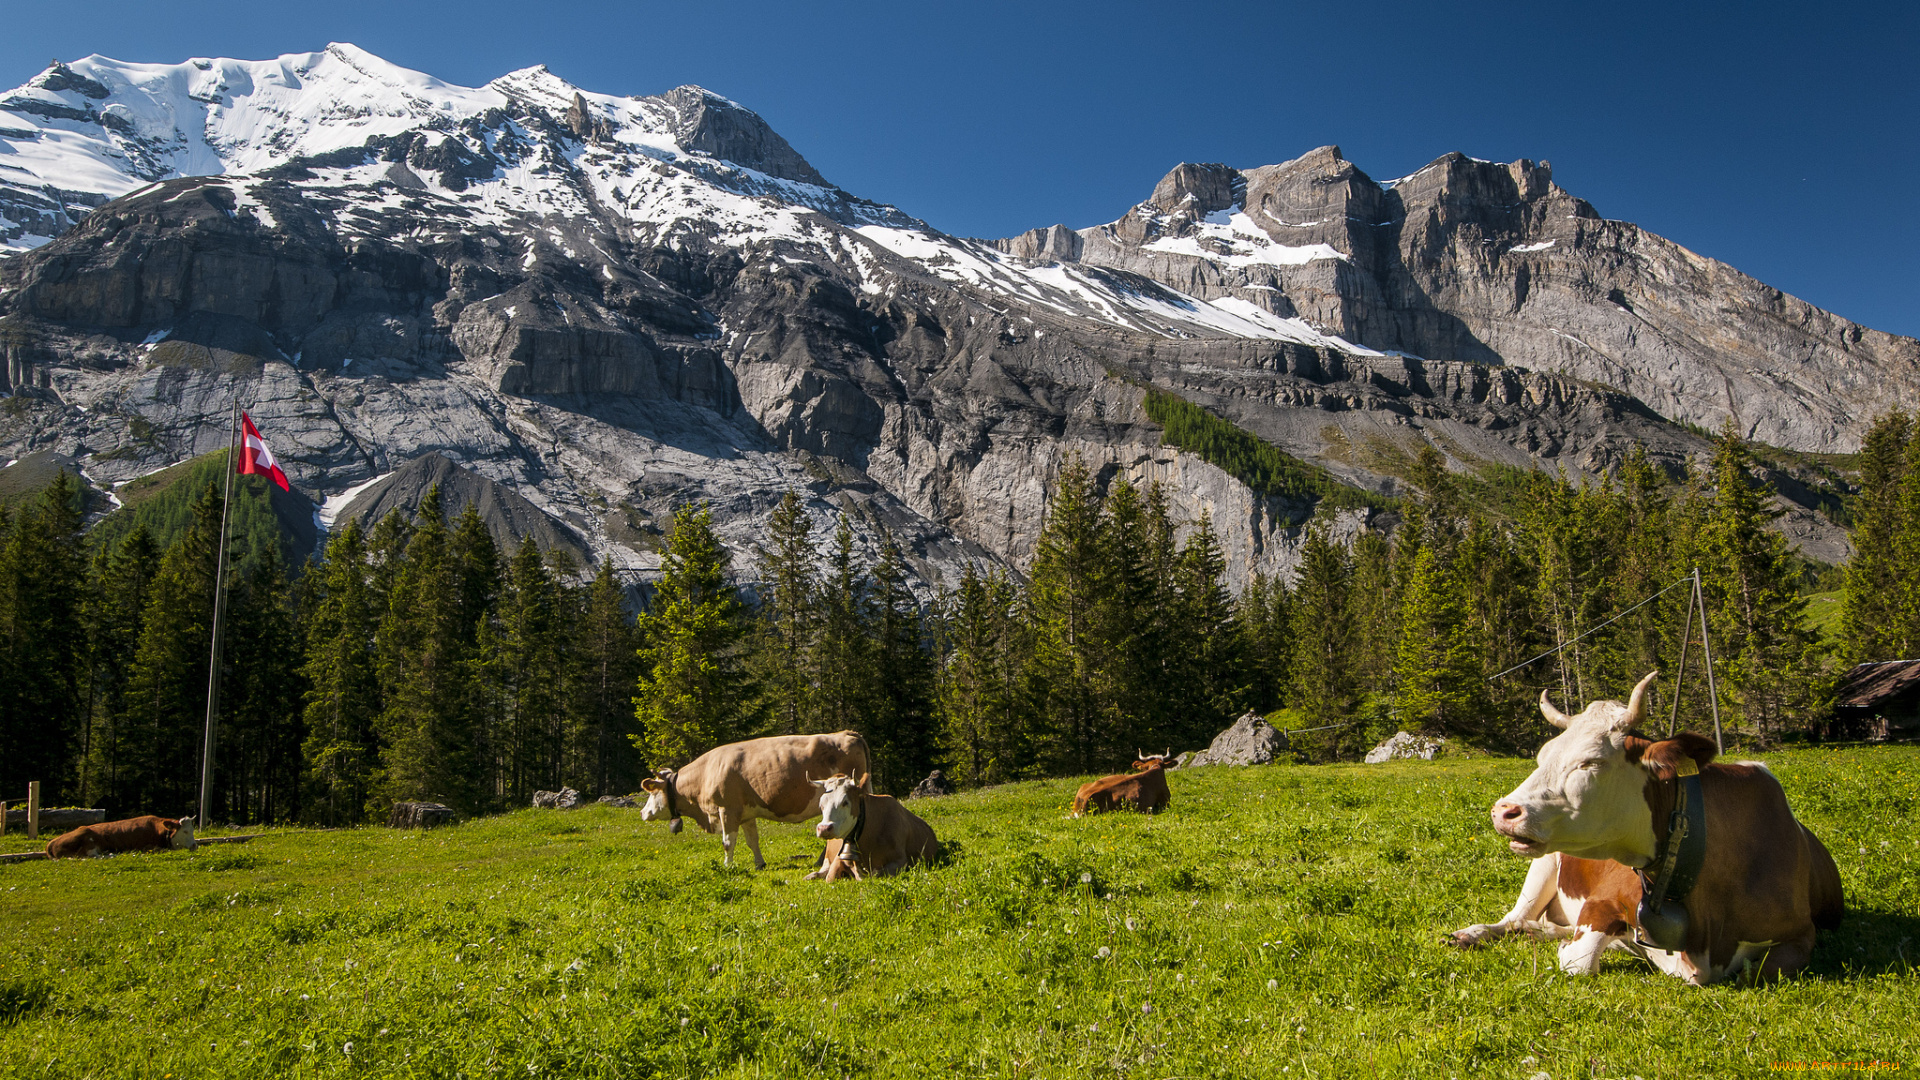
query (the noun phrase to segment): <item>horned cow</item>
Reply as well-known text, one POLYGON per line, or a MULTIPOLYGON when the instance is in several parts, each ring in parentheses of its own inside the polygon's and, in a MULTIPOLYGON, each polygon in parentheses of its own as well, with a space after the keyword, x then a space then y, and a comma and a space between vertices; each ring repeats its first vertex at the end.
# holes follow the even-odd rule
POLYGON ((1715 743, 1692 733, 1655 741, 1629 733, 1643 718, 1651 673, 1635 687, 1628 703, 1595 700, 1575 717, 1560 712, 1543 692, 1541 711, 1562 732, 1540 748, 1534 774, 1490 808, 1493 825, 1514 852, 1534 859, 1517 903, 1498 923, 1472 925, 1452 934, 1454 943, 1471 947, 1514 932, 1560 941, 1560 967, 1572 975, 1595 971, 1605 950, 1619 947, 1697 985, 1711 984, 1750 970, 1760 979, 1792 974, 1808 964, 1817 930, 1836 927, 1845 910, 1837 868, 1824 845, 1793 816, 1779 782, 1760 762, 1714 763, 1715 743), (1705 845, 1695 848, 1694 865, 1670 880, 1692 877, 1692 887, 1653 897, 1670 843, 1683 855, 1685 830, 1668 831, 1676 804, 1696 789, 1703 805, 1692 807, 1705 845))
POLYGON ((1138 752, 1129 773, 1110 776, 1084 784, 1077 790, 1071 815, 1077 818, 1091 812, 1130 809, 1152 814, 1164 809, 1170 801, 1170 792, 1165 779, 1165 762, 1168 755, 1145 755, 1138 752))
POLYGON ((809 782, 819 791, 820 820, 815 833, 829 841, 820 868, 805 878, 833 881, 849 874, 857 880, 867 875, 890 876, 918 862, 937 860, 941 848, 931 827, 893 797, 873 794, 868 790, 868 778, 839 775, 809 782))
POLYGON ((51 859, 88 857, 138 851, 178 849, 197 850, 194 818, 173 819, 150 815, 84 826, 70 831, 48 842, 45 855, 51 859))

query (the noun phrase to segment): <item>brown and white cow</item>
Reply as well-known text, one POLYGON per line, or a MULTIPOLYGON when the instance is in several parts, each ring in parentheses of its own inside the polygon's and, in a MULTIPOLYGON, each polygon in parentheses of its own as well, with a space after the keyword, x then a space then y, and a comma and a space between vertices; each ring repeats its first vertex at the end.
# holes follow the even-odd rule
POLYGON ((817 789, 821 822, 815 827, 816 835, 829 841, 820 868, 805 878, 833 881, 849 874, 858 881, 867 875, 890 876, 918 862, 929 862, 938 858, 940 847, 932 828, 893 797, 873 794, 868 789, 868 776, 839 775, 810 782, 817 789))
POLYGON ((833 734, 768 737, 723 745, 703 754, 678 770, 665 770, 641 783, 648 796, 641 814, 643 821, 669 820, 672 832, 680 832, 682 815, 690 818, 706 832, 721 834, 726 865, 732 864, 736 832, 743 835, 753 855, 756 870, 765 868, 757 833, 757 819, 799 823, 818 814, 818 792, 808 781, 810 776, 863 773, 869 769, 868 749, 862 737, 850 730, 833 734))
POLYGON ((178 849, 196 850, 195 818, 171 819, 151 815, 85 826, 70 831, 48 842, 45 853, 49 859, 87 857, 138 851, 178 849))
POLYGON ((1571 975, 1593 972, 1608 948, 1624 948, 1666 972, 1702 986, 1748 971, 1763 979, 1794 973, 1808 964, 1817 929, 1837 926, 1844 908, 1837 868, 1824 846, 1794 818, 1779 783, 1760 762, 1714 763, 1715 743, 1692 733, 1655 741, 1628 733, 1642 719, 1651 673, 1635 687, 1628 703, 1599 700, 1569 718, 1542 693, 1541 712, 1563 732, 1541 747, 1533 775, 1490 809, 1494 826, 1514 852, 1534 859, 1516 905, 1498 923, 1469 926, 1451 935, 1457 945, 1474 946, 1514 932, 1560 941, 1560 967, 1571 975), (1686 918, 1678 949, 1669 951, 1638 940, 1643 868, 1649 868, 1664 838, 1682 775, 1697 768, 1705 807, 1705 848, 1697 881, 1683 902, 1686 918))
POLYGON ((1165 808, 1170 800, 1170 792, 1165 779, 1165 762, 1167 755, 1145 755, 1138 752, 1129 773, 1105 777, 1082 785, 1075 794, 1072 816, 1077 818, 1091 812, 1132 809, 1151 814, 1165 808))

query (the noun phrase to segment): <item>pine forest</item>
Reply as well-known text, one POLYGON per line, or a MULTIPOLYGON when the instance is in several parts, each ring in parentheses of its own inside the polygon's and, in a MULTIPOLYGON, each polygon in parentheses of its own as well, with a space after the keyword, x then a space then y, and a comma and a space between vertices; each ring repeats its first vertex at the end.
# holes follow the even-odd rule
MULTIPOLYGON (((1694 636, 1692 679, 1659 681, 1653 716, 1703 731, 1715 703, 1732 742, 1753 746, 1820 737, 1836 675, 1851 663, 1920 652, 1920 430, 1903 414, 1879 420, 1860 455, 1842 614, 1824 634, 1809 616, 1810 569, 1780 537, 1751 447, 1723 431, 1711 461, 1673 477, 1638 455, 1594 483, 1510 470, 1494 479, 1449 471, 1431 448, 1413 461, 1402 498, 1340 499, 1327 478, 1159 400, 1168 435, 1320 511, 1304 521, 1300 567, 1292 580, 1229 581, 1213 522, 1175 520, 1164 491, 1105 480, 1077 461, 1061 471, 1029 575, 970 572, 927 595, 894 542, 864 557, 848 525, 818 529, 799 494, 786 494, 757 553, 759 581, 741 582, 702 505, 677 511, 657 580, 634 611, 632 583, 533 546, 502 550, 472 507, 443 506, 437 488, 414 513, 336 529, 317 558, 294 567, 258 478, 243 478, 232 531, 212 801, 214 821, 346 824, 378 819, 395 800, 433 800, 475 815, 523 805, 537 788, 624 795, 655 769, 679 765, 718 744, 758 735, 859 730, 871 744, 879 789, 904 793, 936 767, 961 786, 1122 769, 1136 751, 1196 750, 1248 709, 1271 718, 1303 761, 1350 760, 1397 730, 1442 735, 1462 748, 1527 753, 1541 736, 1535 704, 1543 688, 1570 711, 1677 665, 1692 589, 1670 587, 1700 568, 1720 699, 1709 703, 1694 636), (1367 507, 1368 526, 1332 511, 1335 504, 1367 507)), ((81 487, 67 474, 0 511, 0 792, 42 781, 45 802, 106 807, 112 815, 189 813, 197 797, 221 511, 218 464, 192 473, 174 503, 144 514, 113 513, 88 530, 81 487)))

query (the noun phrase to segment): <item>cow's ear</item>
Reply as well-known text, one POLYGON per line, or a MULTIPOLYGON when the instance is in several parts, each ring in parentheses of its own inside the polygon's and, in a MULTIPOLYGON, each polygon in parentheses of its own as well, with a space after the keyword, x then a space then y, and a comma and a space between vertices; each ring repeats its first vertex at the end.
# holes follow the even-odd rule
POLYGON ((1712 740, 1690 732, 1684 732, 1663 740, 1643 744, 1638 755, 1629 752, 1629 760, 1637 759, 1639 764, 1651 770, 1673 772, 1683 759, 1692 758, 1697 766, 1703 768, 1715 758, 1718 750, 1712 740))
POLYGON ((649 792, 656 792, 662 789, 663 785, 660 780, 650 777, 642 780, 641 785, 642 790, 649 792))

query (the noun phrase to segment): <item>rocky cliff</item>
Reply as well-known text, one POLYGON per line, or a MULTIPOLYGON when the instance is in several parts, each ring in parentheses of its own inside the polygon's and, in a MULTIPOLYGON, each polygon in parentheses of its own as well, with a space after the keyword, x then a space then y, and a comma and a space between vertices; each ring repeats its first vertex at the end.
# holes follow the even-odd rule
MULTIPOLYGON (((693 86, 642 99, 593 95, 537 67, 462 89, 341 45, 269 61, 133 65, 96 57, 52 67, 0 102, 0 325, 10 406, 0 418, 0 456, 75 461, 102 490, 220 445, 226 403, 238 396, 328 524, 408 505, 433 481, 482 503, 503 540, 529 535, 646 575, 674 504, 704 498, 747 569, 766 516, 785 489, 802 491, 821 526, 845 516, 870 544, 882 525, 906 542, 924 580, 951 579, 963 563, 1026 565, 1052 478, 1071 454, 1114 476, 1165 481, 1182 516, 1211 512, 1236 574, 1289 569, 1309 506, 1263 497, 1194 456, 1163 447, 1141 404, 1144 385, 1177 393, 1359 486, 1392 491, 1392 462, 1427 442, 1463 469, 1490 462, 1597 474, 1639 442, 1674 470, 1705 444, 1674 420, 1712 428, 1731 414, 1753 438, 1802 450, 1851 451, 1876 411, 1920 391, 1917 343, 1851 325, 1625 223, 1607 221, 1553 184, 1546 164, 1495 165, 1449 154, 1410 178, 1377 184, 1328 147, 1277 167, 1180 166, 1117 222, 988 242, 956 238, 833 186, 750 110, 693 86)), ((1831 529, 1802 512, 1795 525, 1815 554, 1836 557, 1831 529)))

